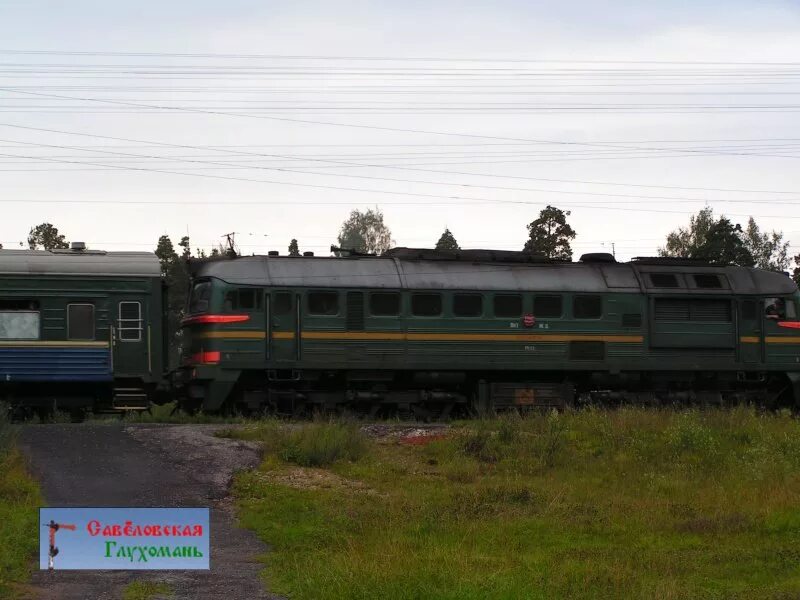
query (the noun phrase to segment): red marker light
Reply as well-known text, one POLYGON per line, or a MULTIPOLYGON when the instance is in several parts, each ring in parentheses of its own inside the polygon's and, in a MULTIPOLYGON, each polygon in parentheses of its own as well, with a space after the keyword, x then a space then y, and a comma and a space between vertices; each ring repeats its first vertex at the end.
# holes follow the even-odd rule
POLYGON ((219 351, 205 351, 203 352, 199 352, 192 355, 192 362, 196 364, 216 364, 220 362, 221 354, 219 351))
POLYGON ((794 329, 800 329, 800 321, 780 321, 776 324, 780 327, 794 329))
POLYGON ((182 325, 205 324, 220 324, 245 322, 250 319, 249 315, 217 315, 212 314, 208 315, 201 315, 190 317, 183 319, 181 323, 182 325))

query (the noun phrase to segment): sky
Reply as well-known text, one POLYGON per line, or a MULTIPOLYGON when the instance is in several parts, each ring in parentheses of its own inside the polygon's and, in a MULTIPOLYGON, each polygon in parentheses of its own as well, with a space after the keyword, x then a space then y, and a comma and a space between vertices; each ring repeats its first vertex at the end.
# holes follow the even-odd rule
POLYGON ((742 225, 751 214, 763 229, 783 231, 795 255, 800 251, 800 67, 799 2, 602 2, 569 0, 558 2, 357 2, 175 1, 169 2, 0 0, 0 244, 18 248, 33 225, 51 221, 69 238, 105 250, 153 250, 160 235, 190 236, 193 248, 210 249, 232 231, 243 254, 285 251, 292 237, 302 249, 325 255, 351 209, 380 208, 398 246, 431 247, 447 226, 464 248, 522 249, 529 224, 547 204, 571 211, 575 253, 615 250, 618 260, 655 254, 667 234, 707 204, 742 225))

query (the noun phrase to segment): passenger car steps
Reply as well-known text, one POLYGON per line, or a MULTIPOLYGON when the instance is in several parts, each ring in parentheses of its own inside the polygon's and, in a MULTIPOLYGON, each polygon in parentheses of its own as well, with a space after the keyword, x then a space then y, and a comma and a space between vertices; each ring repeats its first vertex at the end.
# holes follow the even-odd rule
POLYGON ((149 400, 147 392, 141 388, 132 387, 130 388, 114 388, 112 407, 116 410, 139 411, 144 411, 149 409, 149 400))

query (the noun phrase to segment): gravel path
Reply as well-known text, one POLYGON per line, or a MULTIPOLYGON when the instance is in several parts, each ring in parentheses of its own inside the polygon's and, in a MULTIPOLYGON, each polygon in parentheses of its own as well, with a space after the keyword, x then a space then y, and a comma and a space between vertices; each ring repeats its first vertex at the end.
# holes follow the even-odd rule
POLYGON ((255 444, 213 437, 213 432, 222 426, 184 425, 59 424, 55 425, 28 425, 21 428, 20 445, 30 462, 32 471, 41 483, 46 503, 59 507, 84 506, 180 507, 211 506, 211 571, 120 572, 34 571, 30 597, 45 600, 120 600, 126 585, 136 580, 165 582, 171 586, 174 600, 199 599, 252 600, 278 597, 267 594, 259 574, 263 567, 256 559, 268 550, 251 532, 238 528, 226 497, 231 478, 236 470, 253 467, 259 463, 259 453, 255 444))

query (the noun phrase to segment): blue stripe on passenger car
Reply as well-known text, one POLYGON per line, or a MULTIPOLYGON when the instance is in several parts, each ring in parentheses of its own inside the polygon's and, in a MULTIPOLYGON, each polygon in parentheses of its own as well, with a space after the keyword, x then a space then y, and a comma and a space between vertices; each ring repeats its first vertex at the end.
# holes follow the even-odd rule
POLYGON ((109 350, 105 348, 78 348, 28 347, 16 348, 0 347, 0 383, 16 381, 34 382, 39 381, 83 381, 92 382, 111 381, 113 377, 109 350))

